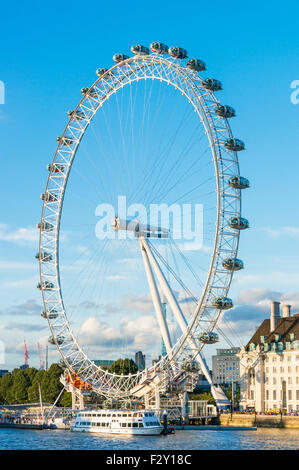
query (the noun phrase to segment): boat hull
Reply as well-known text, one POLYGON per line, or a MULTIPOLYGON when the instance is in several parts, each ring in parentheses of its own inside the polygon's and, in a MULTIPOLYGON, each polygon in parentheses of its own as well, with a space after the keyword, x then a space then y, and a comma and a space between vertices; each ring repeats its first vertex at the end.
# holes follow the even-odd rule
POLYGON ((97 429, 93 427, 88 428, 84 428, 72 427, 71 430, 72 432, 91 433, 95 434, 112 435, 140 436, 145 435, 147 436, 152 435, 159 435, 163 432, 163 427, 161 426, 162 427, 157 427, 150 429, 139 428, 133 429, 134 428, 128 429, 97 429))

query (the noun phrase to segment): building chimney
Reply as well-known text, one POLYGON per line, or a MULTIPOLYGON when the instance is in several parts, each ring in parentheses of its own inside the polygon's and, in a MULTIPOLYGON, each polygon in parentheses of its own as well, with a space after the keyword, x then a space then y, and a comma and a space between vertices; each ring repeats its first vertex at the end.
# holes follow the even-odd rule
POLYGON ((274 331, 276 327, 278 320, 280 317, 280 302, 272 301, 271 303, 271 307, 270 326, 270 332, 274 331))
POLYGON ((287 318, 291 316, 291 305, 283 305, 282 308, 282 316, 283 318, 287 318))

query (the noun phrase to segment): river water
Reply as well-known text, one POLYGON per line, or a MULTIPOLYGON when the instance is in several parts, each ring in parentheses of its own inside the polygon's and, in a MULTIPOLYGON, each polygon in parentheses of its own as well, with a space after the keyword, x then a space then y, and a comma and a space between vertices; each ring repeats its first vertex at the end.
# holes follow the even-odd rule
POLYGON ((176 431, 175 435, 162 436, 112 437, 78 433, 62 430, 37 430, 5 429, 1 428, 0 433, 0 450, 15 450, 19 449, 50 450, 149 450, 243 450, 248 449, 271 450, 299 450, 299 430, 269 429, 261 428, 257 430, 242 431, 232 430, 192 430, 176 431))

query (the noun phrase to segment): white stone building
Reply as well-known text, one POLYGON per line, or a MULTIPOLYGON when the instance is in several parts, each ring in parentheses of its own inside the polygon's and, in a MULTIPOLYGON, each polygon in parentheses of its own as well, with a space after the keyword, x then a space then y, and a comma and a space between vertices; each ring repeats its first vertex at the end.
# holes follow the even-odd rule
POLYGON ((242 348, 238 356, 240 360, 240 385, 241 397, 240 408, 245 409, 254 409, 259 412, 282 409, 288 412, 299 411, 299 313, 291 316, 290 305, 283 305, 281 317, 280 302, 271 302, 271 317, 263 321, 246 346, 242 348))

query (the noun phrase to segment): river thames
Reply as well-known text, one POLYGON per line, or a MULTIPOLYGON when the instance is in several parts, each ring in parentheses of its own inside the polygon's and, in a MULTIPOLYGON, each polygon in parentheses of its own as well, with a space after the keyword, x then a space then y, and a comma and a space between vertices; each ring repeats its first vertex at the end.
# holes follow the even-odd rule
POLYGON ((174 435, 163 436, 131 437, 106 437, 60 430, 46 430, 40 431, 16 429, 0 429, 0 450, 7 450, 117 450, 242 450, 299 450, 299 430, 269 429, 261 428, 257 430, 242 431, 232 430, 196 430, 177 431, 174 435))

